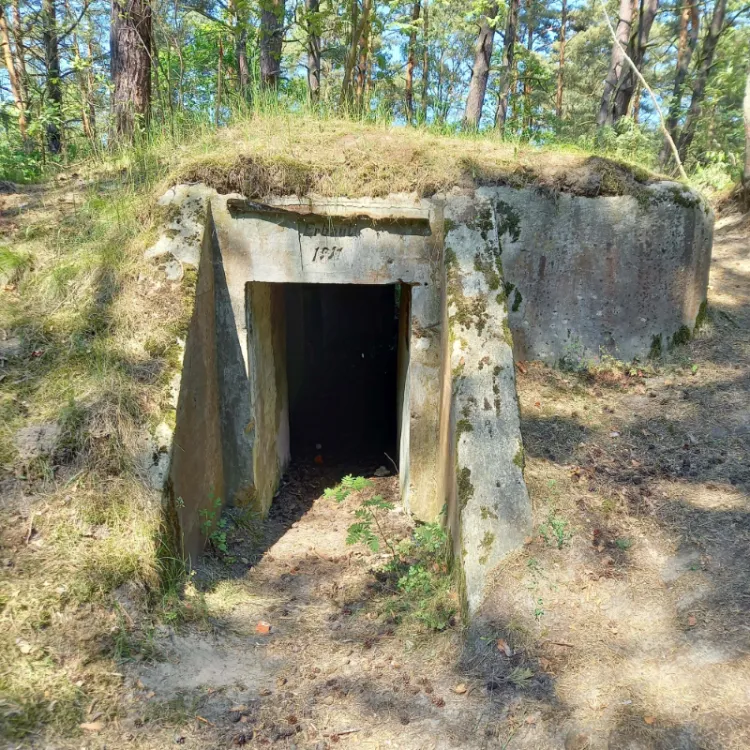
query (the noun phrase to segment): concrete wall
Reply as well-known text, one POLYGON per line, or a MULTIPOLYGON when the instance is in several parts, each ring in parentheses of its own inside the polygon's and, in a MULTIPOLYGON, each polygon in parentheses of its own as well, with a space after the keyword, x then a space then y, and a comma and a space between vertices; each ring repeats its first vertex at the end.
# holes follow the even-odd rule
POLYGON ((561 358, 578 361, 599 357, 604 351, 622 360, 645 359, 653 349, 667 348, 677 333, 691 332, 706 296, 712 244, 713 212, 698 195, 676 183, 660 183, 643 188, 637 196, 593 198, 543 193, 535 189, 483 188, 477 194, 490 203, 496 217, 503 270, 508 292, 509 319, 517 360, 538 359, 556 364, 561 358))
POLYGON ((253 502, 263 515, 268 513, 280 478, 290 459, 289 411, 286 366, 286 351, 283 286, 259 282, 247 283, 247 306, 249 350, 250 408, 251 420, 245 428, 247 433, 253 435, 254 439, 250 446, 254 483, 253 502), (258 440, 258 435, 270 437, 258 440))
POLYGON ((511 338, 508 324, 495 216, 488 198, 467 194, 451 196, 445 201, 445 258, 447 282, 447 310, 451 375, 451 409, 447 431, 452 475, 449 479, 449 514, 456 554, 462 565, 465 601, 471 614, 480 606, 489 572, 511 551, 519 547, 531 530, 531 507, 523 475, 523 452, 511 338))
POLYGON ((463 578, 465 602, 472 613, 480 606, 490 571, 531 532, 531 509, 523 475, 524 457, 515 384, 514 358, 585 359, 607 351, 623 359, 646 356, 653 347, 691 330, 706 294, 712 230, 712 213, 697 196, 670 182, 645 188, 637 197, 586 198, 501 187, 457 191, 425 201, 409 196, 352 200, 286 199, 265 206, 234 196, 211 196, 202 250, 196 306, 187 343, 168 496, 183 531, 186 550, 193 555, 201 549, 200 513, 214 496, 233 503, 251 500, 266 513, 289 457, 289 444, 283 283, 403 284, 409 286, 409 315, 403 314, 399 340, 399 420, 402 499, 407 509, 420 520, 436 521, 445 508, 463 578))
MULTIPOLYGON (((214 498, 225 499, 224 464, 226 459, 225 440, 222 431, 217 322, 217 277, 222 278, 221 261, 214 232, 204 231, 201 253, 201 267, 196 290, 195 305, 187 337, 176 419, 176 428, 173 436, 171 468, 165 494, 167 505, 167 516, 178 527, 173 530, 187 557, 195 559, 202 549, 205 537, 201 512, 213 513, 214 498)), ((207 226, 211 227, 210 216, 207 226)))

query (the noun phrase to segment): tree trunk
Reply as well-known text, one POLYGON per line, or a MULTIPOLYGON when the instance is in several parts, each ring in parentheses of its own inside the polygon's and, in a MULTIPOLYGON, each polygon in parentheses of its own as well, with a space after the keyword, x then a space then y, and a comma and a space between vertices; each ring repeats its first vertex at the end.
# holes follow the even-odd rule
MULTIPOLYGON (((72 53, 74 60, 74 67, 79 88, 82 128, 85 136, 90 140, 95 139, 95 132, 92 123, 92 115, 95 119, 95 114, 91 97, 91 66, 93 62, 93 56, 91 50, 91 40, 89 36, 88 45, 89 56, 88 64, 84 64, 83 59, 80 54, 79 38, 76 30, 72 30, 71 40, 72 44, 72 53)), ((74 16, 68 0, 64 0, 64 9, 67 19, 74 16)))
MULTIPOLYGON (((677 140, 677 131, 682 105, 683 88, 688 74, 691 60, 698 41, 700 17, 697 0, 685 0, 686 4, 682 8, 680 16, 676 69, 671 103, 666 123, 666 127, 673 140, 677 140)), ((664 169, 672 154, 671 149, 665 138, 660 154, 660 164, 664 169)))
POLYGON ((250 69, 247 50, 248 26, 248 15, 247 4, 242 0, 231 0, 228 4, 229 13, 233 20, 232 26, 234 46, 234 65, 237 74, 236 83, 238 92, 242 99, 248 99, 250 92, 250 69))
POLYGON ((259 45, 260 49, 260 63, 261 89, 275 89, 278 85, 280 74, 281 58, 283 39, 283 27, 285 12, 284 0, 262 0, 261 6, 260 33, 259 45))
POLYGON ((311 103, 317 103, 320 97, 321 69, 320 36, 320 4, 319 0, 305 0, 307 32, 307 69, 308 95, 311 103))
POLYGON ((693 88, 690 104, 684 125, 678 143, 678 150, 680 158, 684 162, 693 139, 698 122, 701 116, 702 107, 706 86, 712 69, 714 56, 720 35, 723 30, 727 4, 727 0, 717 0, 708 32, 704 40, 701 59, 693 88))
POLYGON ((556 117, 558 121, 562 120, 563 114, 563 100, 564 82, 563 71, 564 73, 567 15, 567 0, 562 0, 561 22, 559 36, 559 60, 558 64, 555 109, 556 117))
POLYGON ((12 31, 12 35, 15 46, 15 52, 14 61, 16 65, 16 75, 20 96, 24 104, 26 111, 26 117, 29 118, 29 112, 30 100, 28 90, 28 82, 29 80, 26 68, 26 47, 24 37, 24 26, 22 22, 19 4, 19 0, 11 0, 13 12, 12 31))
POLYGON ((635 92, 632 99, 632 116, 633 122, 637 124, 639 122, 640 110, 642 95, 642 90, 639 82, 635 87, 635 92))
POLYGON ((743 104, 744 134, 745 132, 745 154, 743 174, 743 185, 746 191, 750 185, 750 67, 747 72, 743 104))
POLYGON ((370 0, 366 0, 363 4, 362 23, 362 30, 359 41, 359 58, 357 76, 356 98, 357 112, 362 113, 364 108, 368 77, 369 67, 369 47, 371 23, 371 5, 370 0))
MULTIPOLYGON (((533 123, 531 104, 532 85, 528 70, 525 70, 523 86, 524 106, 524 110, 523 127, 526 132, 530 133, 533 123)), ((527 9, 528 26, 527 31, 527 43, 528 57, 530 61, 533 48, 533 27, 531 18, 529 16, 529 10, 527 9)))
POLYGON ((352 0, 351 9, 351 35, 345 63, 340 102, 341 107, 346 103, 352 104, 354 97, 354 87, 353 83, 355 66, 361 37, 369 20, 370 9, 372 0, 363 0, 363 8, 362 19, 359 18, 359 7, 358 0, 352 0))
POLYGON ((417 23, 421 12, 421 4, 420 0, 415 0, 413 7, 411 21, 412 23, 409 38, 405 88, 406 110, 407 122, 412 125, 414 118, 414 105, 413 88, 414 70, 416 66, 417 23))
POLYGON ((617 44, 613 42, 609 72, 604 83, 604 89, 600 104, 600 108, 597 120, 599 126, 609 125, 613 124, 612 99, 620 80, 624 62, 623 49, 628 46, 631 30, 633 9, 631 0, 620 0, 619 13, 619 19, 616 29, 617 44))
POLYGON ((430 69, 429 46, 429 0, 424 0, 423 17, 423 50, 422 73, 421 112, 421 122, 427 123, 427 118, 429 98, 429 81, 430 69))
POLYGON ((222 69, 223 53, 223 43, 221 35, 218 36, 218 49, 217 72, 215 99, 214 123, 216 128, 218 128, 220 124, 220 120, 222 93, 222 79, 223 73, 222 69))
POLYGON ((94 57, 93 46, 91 37, 87 40, 88 62, 86 74, 86 100, 88 131, 87 136, 93 140, 96 138, 96 114, 95 87, 93 71, 94 57))
MULTIPOLYGON (((12 96, 18 113, 18 119, 19 131, 23 141, 27 136, 28 121, 26 114, 26 104, 23 98, 17 72, 17 65, 14 59, 13 49, 11 45, 9 29, 3 5, 0 3, 0 43, 3 49, 3 57, 10 83, 12 96)), ((18 53, 17 47, 15 52, 18 53)))
POLYGON ((150 114, 151 94, 151 71, 150 56, 151 50, 152 16, 150 0, 112 0, 112 12, 110 41, 111 49, 111 71, 113 86, 113 135, 115 139, 132 140, 137 129, 147 127, 150 114))
POLYGON ((43 0, 42 5, 43 41, 45 69, 45 95, 49 118, 46 128, 46 142, 49 153, 56 154, 60 152, 62 144, 61 132, 62 106, 62 90, 60 74, 60 64, 55 0, 43 0))
POLYGON ((238 75, 238 81, 239 91, 243 99, 247 99, 249 94, 250 86, 250 78, 249 65, 247 51, 247 25, 238 18, 235 33, 235 53, 238 75))
MULTIPOLYGON (((642 71, 649 37, 658 9, 658 0, 640 0, 637 33, 631 41, 629 55, 640 71, 642 71)), ((613 122, 617 122, 622 117, 627 116, 636 87, 637 79, 630 65, 626 65, 618 82, 613 114, 613 122)))
POLYGON ((498 12, 498 6, 497 2, 492 2, 487 9, 487 14, 482 17, 475 49, 475 54, 469 90, 464 116, 464 127, 475 130, 479 125, 482 115, 494 43, 495 23, 498 12))
POLYGON ((507 117, 510 95, 515 76, 515 66, 514 57, 520 0, 509 0, 508 7, 508 14, 504 42, 503 64, 496 116, 496 127, 503 133, 507 117))

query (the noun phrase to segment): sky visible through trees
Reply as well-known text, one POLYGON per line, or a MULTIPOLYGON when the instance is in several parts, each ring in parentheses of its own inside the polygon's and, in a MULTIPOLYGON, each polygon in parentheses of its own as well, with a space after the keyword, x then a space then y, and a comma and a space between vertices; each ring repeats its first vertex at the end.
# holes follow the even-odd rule
POLYGON ((63 161, 150 133, 197 121, 221 126, 255 107, 306 108, 375 120, 452 131, 479 129, 491 137, 535 143, 571 145, 616 155, 676 174, 652 101, 622 55, 623 48, 655 92, 669 130, 692 177, 710 187, 721 187, 741 177, 745 158, 743 102, 750 59, 750 5, 737 0, 606 0, 607 11, 620 43, 615 47, 598 0, 221 0, 7 0, 0 0, 0 178, 34 179, 50 161, 63 161))

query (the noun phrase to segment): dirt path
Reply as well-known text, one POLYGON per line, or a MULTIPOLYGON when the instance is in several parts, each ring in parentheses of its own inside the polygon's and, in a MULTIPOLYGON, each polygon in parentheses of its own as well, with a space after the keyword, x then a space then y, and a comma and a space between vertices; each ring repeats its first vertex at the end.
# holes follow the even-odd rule
MULTIPOLYGON (((375 604, 379 595, 372 572, 383 560, 363 549, 345 546, 355 504, 320 497, 339 477, 330 469, 302 469, 287 483, 261 536, 252 522, 229 536, 231 564, 205 559, 190 589, 203 593, 196 626, 158 629, 152 645, 159 659, 128 665, 125 715, 116 732, 124 747, 222 748, 235 746, 293 748, 590 748, 635 749, 750 748, 750 221, 732 217, 718 223, 710 295, 711 321, 692 343, 671 353, 657 370, 565 373, 530 364, 519 375, 528 481, 535 507, 535 534, 523 550, 503 566, 483 612, 465 642, 456 628, 430 636, 394 625, 375 604), (255 632, 260 620, 271 623, 270 635, 255 632)), ((394 510, 387 521, 394 537, 409 534, 409 520, 394 510)), ((394 499, 396 479, 375 479, 377 492, 394 499)))

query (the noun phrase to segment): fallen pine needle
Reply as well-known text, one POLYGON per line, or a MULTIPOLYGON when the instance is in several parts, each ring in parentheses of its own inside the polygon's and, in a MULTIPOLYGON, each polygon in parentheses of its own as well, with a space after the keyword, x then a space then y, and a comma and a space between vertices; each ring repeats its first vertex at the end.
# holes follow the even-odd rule
POLYGON ((336 732, 326 733, 322 736, 326 737, 341 736, 359 732, 362 728, 352 728, 350 729, 344 730, 336 732))

